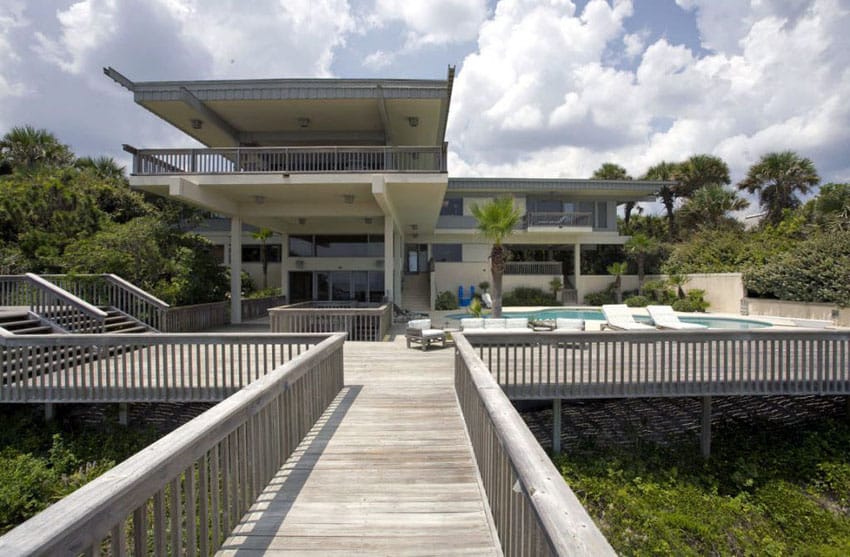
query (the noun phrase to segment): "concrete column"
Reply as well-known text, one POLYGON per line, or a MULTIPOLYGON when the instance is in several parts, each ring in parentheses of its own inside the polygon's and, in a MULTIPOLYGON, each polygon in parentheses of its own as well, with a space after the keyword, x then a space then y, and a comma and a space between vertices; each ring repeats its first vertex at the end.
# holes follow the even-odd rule
POLYGON ((710 455, 711 445, 711 409, 712 401, 710 396, 702 397, 702 418, 700 444, 701 453, 704 459, 708 459, 710 455))
POLYGON ((45 403, 44 407, 45 415, 45 421, 52 421, 55 417, 55 407, 53 403, 45 403))
POLYGON ((395 233, 393 220, 390 215, 385 215, 384 220, 384 241, 385 245, 384 256, 384 280, 386 297, 389 302, 394 302, 395 266, 395 233))
POLYGON ((583 291, 580 284, 581 272, 580 266, 581 262, 581 252, 580 250, 581 246, 579 242, 574 245, 574 286, 576 290, 577 300, 576 300, 579 305, 582 303, 583 291))
POLYGON ((128 425, 128 403, 119 403, 119 424, 124 426, 128 425))
POLYGON ((554 454, 561 454, 561 433, 562 427, 561 420, 562 416, 561 411, 561 399, 553 399, 553 419, 552 442, 552 450, 554 454))
POLYGON ((241 323, 241 290, 242 246, 242 222, 241 218, 235 216, 231 218, 230 258, 231 280, 231 323, 237 324, 241 323))
POLYGON ((281 291, 288 303, 290 299, 289 291, 288 268, 288 233, 281 233, 281 260, 280 264, 281 272, 281 291))

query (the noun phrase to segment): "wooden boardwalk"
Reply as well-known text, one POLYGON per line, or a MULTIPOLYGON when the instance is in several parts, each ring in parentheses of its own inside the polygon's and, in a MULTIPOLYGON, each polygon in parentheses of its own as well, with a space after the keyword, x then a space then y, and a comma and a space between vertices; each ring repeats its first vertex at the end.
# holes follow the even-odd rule
POLYGON ((345 387, 224 544, 219 555, 500 555, 501 553, 454 391, 453 349, 433 348, 426 352, 405 348, 403 337, 390 343, 345 343, 345 387))

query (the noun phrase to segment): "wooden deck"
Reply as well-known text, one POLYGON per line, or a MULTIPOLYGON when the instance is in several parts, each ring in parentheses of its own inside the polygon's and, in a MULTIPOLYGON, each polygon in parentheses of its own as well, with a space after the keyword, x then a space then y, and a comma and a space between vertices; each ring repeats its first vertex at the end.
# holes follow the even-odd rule
POLYGON ((436 555, 500 555, 500 549, 455 394, 453 380, 454 348, 405 349, 403 336, 390 343, 345 343, 345 387, 222 547, 219 555, 436 555))

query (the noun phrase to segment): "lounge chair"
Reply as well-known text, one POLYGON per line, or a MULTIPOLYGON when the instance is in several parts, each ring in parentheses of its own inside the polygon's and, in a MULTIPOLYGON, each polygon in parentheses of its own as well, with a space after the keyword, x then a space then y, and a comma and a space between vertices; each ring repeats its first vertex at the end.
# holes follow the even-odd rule
POLYGON ((683 330, 687 330, 708 329, 705 325, 683 322, 679 318, 671 306, 667 305, 651 305, 646 308, 650 316, 657 327, 662 329, 683 330))
POLYGON ((431 328, 431 319, 420 319, 407 322, 406 335, 405 334, 407 348, 411 348, 411 343, 420 343, 424 352, 432 342, 442 342, 443 346, 446 347, 446 333, 441 329, 437 329, 431 328))
POLYGON ((525 333, 532 332, 528 325, 528 319, 523 317, 521 318, 465 318, 461 319, 461 326, 462 332, 477 334, 501 331, 516 333, 525 333))
POLYGON ((585 330, 585 323, 584 319, 564 318, 557 318, 555 321, 555 331, 565 332, 572 331, 581 331, 585 330))
POLYGON ((641 323, 636 322, 629 308, 624 304, 611 304, 602 306, 602 311, 607 322, 607 326, 612 329, 623 330, 654 330, 655 327, 641 323))
POLYGON ((483 303, 486 308, 491 309, 493 304, 492 298, 490 294, 488 292, 484 292, 481 296, 482 303, 483 303))

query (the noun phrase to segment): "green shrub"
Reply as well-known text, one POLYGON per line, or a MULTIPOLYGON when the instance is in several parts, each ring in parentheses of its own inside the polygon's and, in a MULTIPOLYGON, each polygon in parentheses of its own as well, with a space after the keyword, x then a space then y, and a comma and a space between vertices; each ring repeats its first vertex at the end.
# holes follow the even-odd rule
POLYGON ((820 234, 810 239, 800 242, 784 253, 765 265, 752 269, 744 274, 744 283, 748 291, 757 296, 791 301, 833 303, 846 307, 850 305, 850 231, 838 231, 828 234, 820 234))
POLYGON ((459 309, 457 296, 452 291, 443 291, 438 294, 435 301, 435 309, 439 311, 459 309))
POLYGON ((519 287, 503 295, 503 306, 550 306, 561 305, 551 293, 538 288, 526 287, 519 287))
POLYGON ((669 282, 659 279, 645 281, 641 289, 642 295, 647 297, 653 304, 670 305, 677 299, 675 292, 670 287, 669 282))
POLYGON ((268 288, 264 289, 256 290, 245 296, 245 299, 254 299, 272 297, 279 296, 283 293, 281 288, 268 288))
POLYGON ((597 292, 586 294, 584 297, 584 302, 586 305, 599 306, 606 304, 612 304, 616 303, 616 290, 613 283, 604 290, 597 292))
POLYGON ((647 297, 642 295, 634 295, 624 300, 625 304, 630 307, 645 307, 653 303, 653 301, 647 297))

